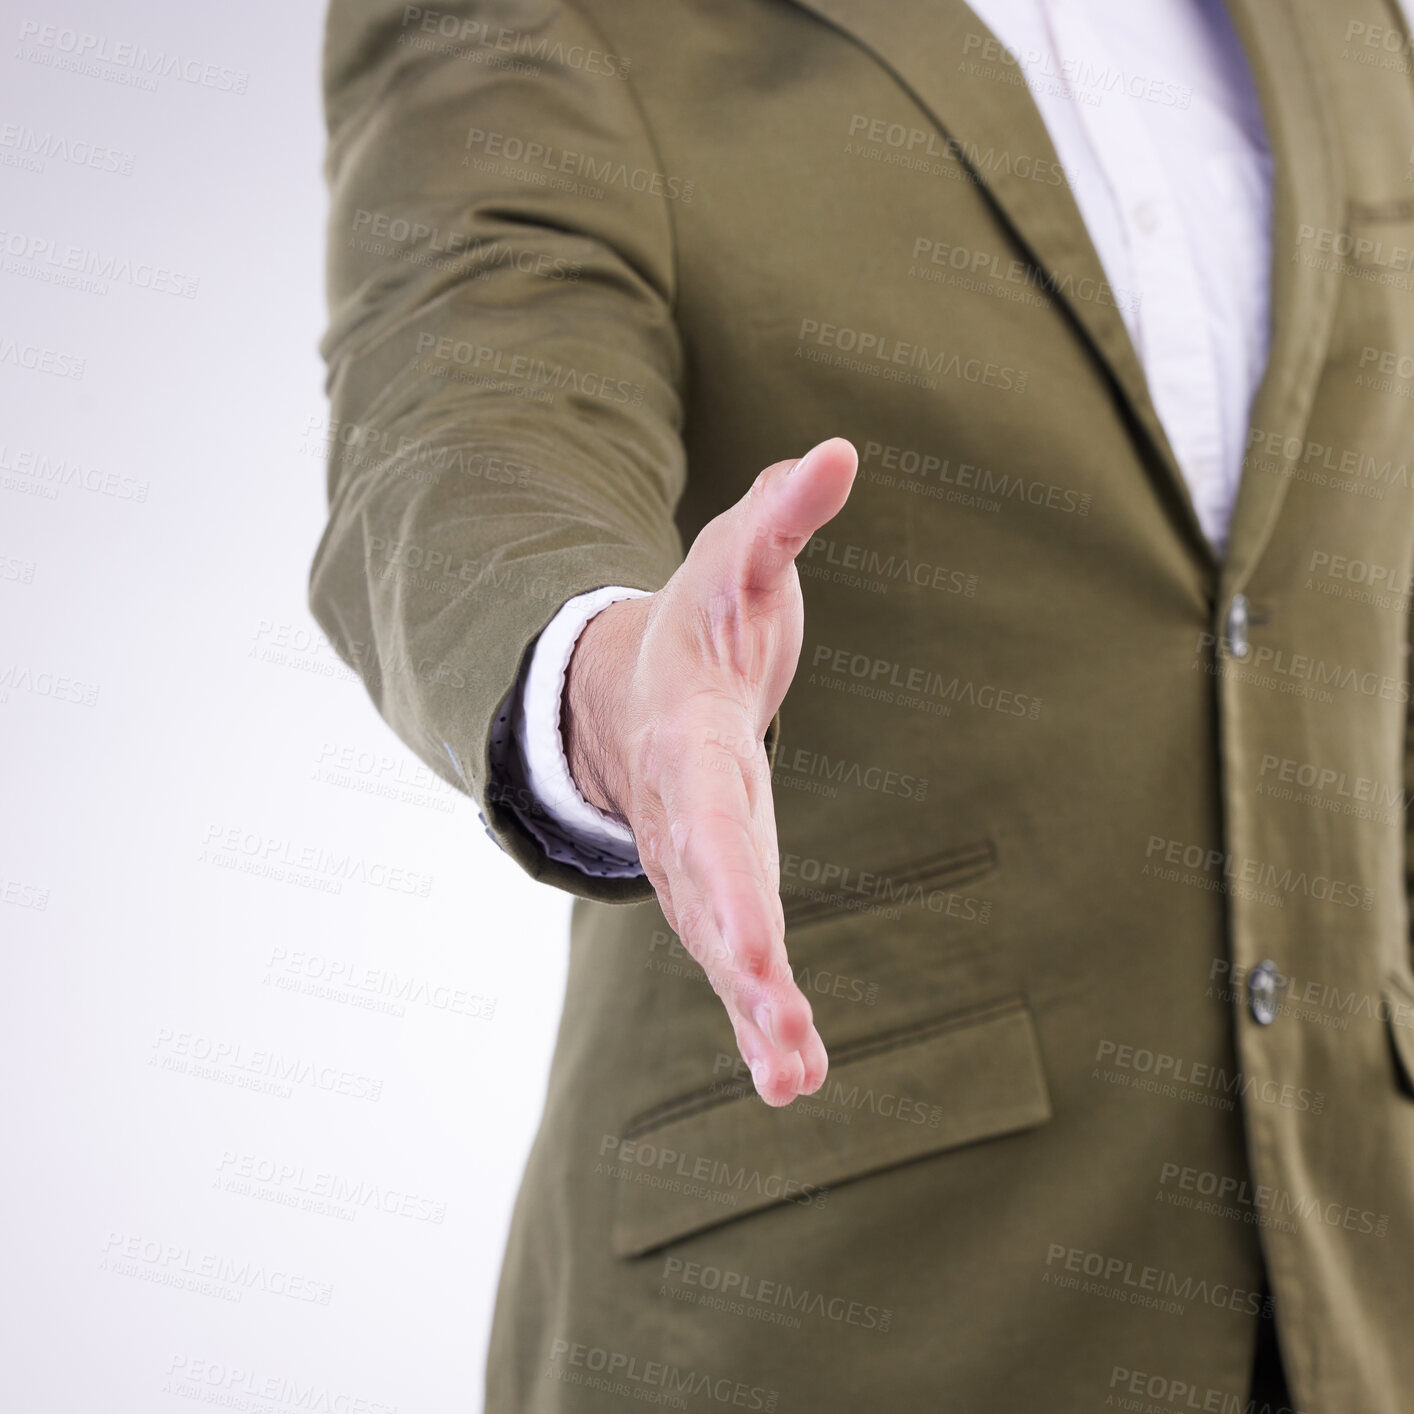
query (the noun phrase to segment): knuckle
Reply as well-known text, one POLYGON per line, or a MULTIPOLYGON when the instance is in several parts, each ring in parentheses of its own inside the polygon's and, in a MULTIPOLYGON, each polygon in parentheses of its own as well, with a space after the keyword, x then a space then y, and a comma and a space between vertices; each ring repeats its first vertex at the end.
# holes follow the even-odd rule
POLYGON ((757 932, 739 942, 734 956, 737 969, 746 977, 758 984, 772 984, 781 980, 776 964, 776 954, 769 938, 757 932))

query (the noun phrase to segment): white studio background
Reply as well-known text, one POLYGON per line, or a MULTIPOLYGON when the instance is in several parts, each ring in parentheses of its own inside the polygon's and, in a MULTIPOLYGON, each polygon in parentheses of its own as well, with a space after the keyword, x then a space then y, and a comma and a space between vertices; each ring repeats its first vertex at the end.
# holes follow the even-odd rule
POLYGON ((0 1408, 34 1414, 175 1414, 200 1407, 431 1414, 481 1409, 485 1343, 511 1204, 539 1113, 565 977, 568 896, 532 884, 485 838, 473 805, 440 785, 395 738, 321 637, 305 605, 306 574, 323 522, 323 134, 318 85, 322 3, 257 0, 213 6, 165 0, 5 0, 0 7, 0 728, 0 933, 3 937, 0 1408), (333 862, 326 889, 250 870, 308 852, 333 862), (54 280, 70 247, 110 270, 83 289, 54 280), (177 57, 181 70, 139 84, 127 46, 177 57))

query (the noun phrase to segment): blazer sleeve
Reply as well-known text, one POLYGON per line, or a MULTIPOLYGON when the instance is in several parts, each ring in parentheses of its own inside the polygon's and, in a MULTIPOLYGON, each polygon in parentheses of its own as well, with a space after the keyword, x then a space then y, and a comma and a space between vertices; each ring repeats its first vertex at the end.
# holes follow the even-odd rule
POLYGON ((609 583, 656 591, 683 559, 673 515, 685 478, 680 389, 683 352, 674 317, 673 203, 691 191, 664 172, 625 70, 580 10, 552 0, 448 0, 428 11, 393 0, 332 0, 326 16, 323 87, 328 136, 328 328, 322 343, 330 402, 327 522, 312 564, 309 599, 314 616, 396 733, 435 773, 476 800, 489 834, 532 876, 581 896, 628 903, 653 897, 646 878, 598 879, 549 858, 521 824, 487 753, 523 661, 543 628, 568 598, 609 583))

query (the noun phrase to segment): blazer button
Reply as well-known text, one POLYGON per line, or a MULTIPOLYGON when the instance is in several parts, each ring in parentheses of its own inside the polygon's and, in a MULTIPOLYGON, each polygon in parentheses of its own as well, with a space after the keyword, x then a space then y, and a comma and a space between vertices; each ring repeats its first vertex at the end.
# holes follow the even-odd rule
POLYGON ((1270 1025, 1275 1019, 1277 1012, 1277 993, 1280 977, 1276 964, 1270 960, 1264 960, 1252 969, 1248 978, 1248 991, 1249 1009, 1254 1020, 1262 1026, 1270 1025))
POLYGON ((1232 656, 1239 659, 1245 658, 1249 651, 1249 605, 1245 596, 1238 594, 1233 597, 1227 618, 1226 630, 1227 646, 1232 656))

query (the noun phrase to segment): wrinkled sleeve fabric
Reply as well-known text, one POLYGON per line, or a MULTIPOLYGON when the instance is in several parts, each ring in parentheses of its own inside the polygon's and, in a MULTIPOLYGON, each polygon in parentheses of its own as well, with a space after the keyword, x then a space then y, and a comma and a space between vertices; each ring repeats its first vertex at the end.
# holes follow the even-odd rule
POLYGON ((476 800, 489 835, 535 878, 588 898, 631 903, 653 896, 642 873, 597 878, 551 853, 524 821, 541 809, 528 787, 491 771, 492 736, 512 732, 517 683, 540 634, 565 602, 606 584, 656 591, 683 559, 673 514, 686 477, 680 393, 683 353, 674 318, 673 192, 628 79, 582 12, 566 3, 445 4, 435 13, 461 22, 457 36, 421 28, 418 9, 385 0, 332 0, 326 21, 323 84, 329 138, 328 327, 322 343, 331 408, 328 520, 311 568, 310 605, 317 620, 395 732, 433 771, 476 800), (497 31, 514 36, 510 44, 484 42, 497 31))

